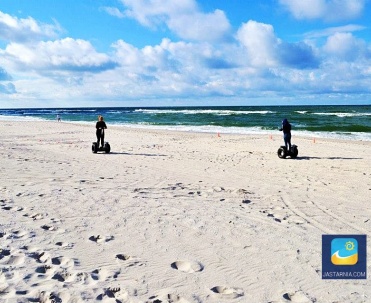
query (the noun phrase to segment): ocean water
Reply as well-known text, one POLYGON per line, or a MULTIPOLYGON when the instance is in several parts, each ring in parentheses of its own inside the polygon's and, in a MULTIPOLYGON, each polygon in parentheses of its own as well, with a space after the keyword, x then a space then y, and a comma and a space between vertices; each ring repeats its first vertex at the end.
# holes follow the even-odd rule
POLYGON ((156 107, 146 108, 142 107, 88 108, 58 108, 36 109, 0 109, 0 120, 55 120, 59 114, 63 122, 88 123, 94 128, 98 115, 102 115, 108 126, 113 124, 131 127, 165 129, 194 132, 249 134, 275 134, 280 126, 283 119, 287 118, 292 125, 292 135, 371 141, 371 105, 364 105, 360 106, 262 106, 218 107, 156 107))

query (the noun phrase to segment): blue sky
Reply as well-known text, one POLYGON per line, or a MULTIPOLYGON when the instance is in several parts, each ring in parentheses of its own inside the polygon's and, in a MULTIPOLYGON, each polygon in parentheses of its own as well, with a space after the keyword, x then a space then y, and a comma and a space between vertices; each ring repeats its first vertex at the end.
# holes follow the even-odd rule
POLYGON ((371 0, 197 0, 65 0, 61 1, 41 0, 0 0, 0 108, 27 107, 127 106, 233 105, 354 104, 371 104, 371 0))

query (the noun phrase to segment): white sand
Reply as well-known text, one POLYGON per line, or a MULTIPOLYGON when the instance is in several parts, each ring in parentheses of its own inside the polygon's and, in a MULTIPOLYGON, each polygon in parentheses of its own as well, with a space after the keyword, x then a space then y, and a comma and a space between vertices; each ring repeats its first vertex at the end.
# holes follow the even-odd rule
MULTIPOLYGON (((108 126, 106 137, 112 148, 112 154, 92 154, 91 142, 95 140, 94 125, 87 126, 53 122, 2 122, 0 148, 1 163, 0 208, 0 302, 211 302, 371 302, 371 280, 321 280, 321 246, 323 234, 369 234, 371 227, 371 142, 352 142, 317 139, 293 137, 293 142, 299 146, 299 159, 278 159, 276 150, 283 143, 279 131, 273 137, 203 134, 142 130, 108 126)), ((368 272, 371 263, 368 256, 368 272)))

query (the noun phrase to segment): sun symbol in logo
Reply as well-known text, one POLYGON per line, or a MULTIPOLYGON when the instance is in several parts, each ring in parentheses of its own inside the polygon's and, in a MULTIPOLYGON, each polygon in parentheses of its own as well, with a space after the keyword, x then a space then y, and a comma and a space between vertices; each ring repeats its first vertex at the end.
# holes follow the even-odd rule
POLYGON ((355 246, 353 242, 349 241, 347 242, 346 242, 345 246, 346 250, 350 250, 349 251, 353 250, 355 246))

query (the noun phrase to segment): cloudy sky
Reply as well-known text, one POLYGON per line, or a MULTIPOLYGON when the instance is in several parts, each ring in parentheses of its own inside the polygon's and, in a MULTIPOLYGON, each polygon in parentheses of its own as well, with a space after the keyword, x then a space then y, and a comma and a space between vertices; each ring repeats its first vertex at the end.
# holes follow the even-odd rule
POLYGON ((34 107, 119 106, 244 105, 340 104, 371 104, 371 0, 77 0, 0 0, 0 108, 34 107))

